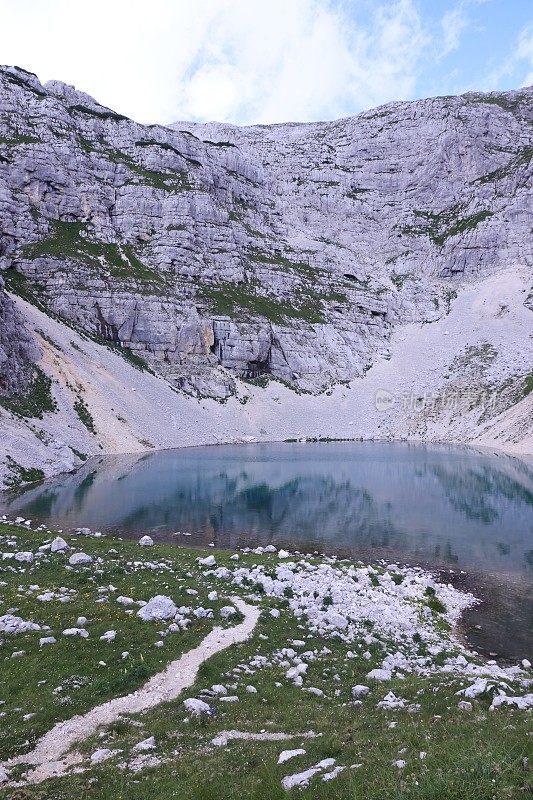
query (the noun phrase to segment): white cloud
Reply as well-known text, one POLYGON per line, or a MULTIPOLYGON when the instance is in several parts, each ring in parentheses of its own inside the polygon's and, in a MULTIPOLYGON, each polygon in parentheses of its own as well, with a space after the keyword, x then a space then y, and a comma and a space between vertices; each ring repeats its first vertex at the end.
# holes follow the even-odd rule
POLYGON ((523 87, 533 85, 533 23, 521 30, 507 58, 487 75, 485 82, 485 89, 490 90, 498 89, 504 79, 512 79, 514 84, 523 87))
POLYGON ((414 0, 384 0, 367 4, 359 0, 149 0, 93 0, 84 4, 67 0, 0 0, 1 62, 14 63, 36 72, 42 80, 54 78, 73 83, 105 104, 144 122, 167 122, 182 118, 239 122, 268 122, 333 118, 394 99, 414 97, 419 63, 429 41, 414 0))
POLYGON ((442 34, 443 39, 442 43, 441 58, 458 49, 463 31, 469 24, 469 20, 465 12, 463 3, 445 13, 441 20, 442 34))
POLYGON ((521 82, 521 86, 528 86, 533 84, 533 24, 521 31, 516 52, 516 60, 520 62, 525 62, 526 73, 521 82))
POLYGON ((271 0, 267 4, 251 3, 247 0, 233 0, 229 16, 227 2, 212 0, 212 15, 199 48, 201 65, 180 78, 178 116, 208 118, 214 105, 218 105, 219 119, 247 122, 271 122, 333 118, 395 98, 412 96, 416 78, 416 66, 426 41, 418 14, 410 0, 377 7, 365 28, 347 16, 340 5, 317 0, 271 0), (217 43, 215 52, 210 45, 211 40, 217 43))

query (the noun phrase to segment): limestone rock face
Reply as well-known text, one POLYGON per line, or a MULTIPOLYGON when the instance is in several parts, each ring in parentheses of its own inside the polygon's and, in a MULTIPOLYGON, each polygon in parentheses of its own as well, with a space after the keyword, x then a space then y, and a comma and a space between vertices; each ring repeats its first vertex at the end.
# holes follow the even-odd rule
POLYGON ((10 395, 20 393, 26 389, 32 374, 31 364, 39 359, 40 353, 38 346, 24 327, 23 319, 14 306, 13 301, 9 298, 4 289, 4 282, 0 276, 0 394, 10 395))
MULTIPOLYGON (((87 95, 55 80, 43 86, 35 76, 18 68, 0 68, 0 266, 9 287, 86 332, 133 351, 176 386, 221 398, 233 393, 235 376, 252 379, 271 374, 303 390, 316 392, 363 374, 378 355, 387 355, 392 326, 405 321, 431 321, 446 313, 453 298, 455 277, 471 279, 508 266, 533 264, 531 178, 533 90, 440 98, 387 106, 336 122, 248 127, 178 123, 172 127, 142 126, 102 106, 87 95)), ((30 341, 8 336, 9 305, 0 287, 0 377, 9 391, 21 380, 23 361, 36 356, 30 341)))

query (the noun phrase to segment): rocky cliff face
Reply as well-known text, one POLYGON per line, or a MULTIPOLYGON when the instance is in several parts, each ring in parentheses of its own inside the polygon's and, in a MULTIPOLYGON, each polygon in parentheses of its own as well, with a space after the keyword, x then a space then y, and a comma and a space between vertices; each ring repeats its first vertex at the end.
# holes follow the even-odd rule
POLYGON ((40 351, 32 336, 25 329, 23 319, 4 290, 4 282, 0 277, 0 395, 11 395, 23 393, 29 384, 32 374, 32 364, 40 358, 40 351))
MULTIPOLYGON (((271 374, 301 390, 316 392, 363 374, 378 356, 387 356, 392 328, 399 322, 435 320, 449 311, 458 278, 472 280, 509 265, 533 265, 532 222, 533 89, 489 95, 477 94, 389 105, 348 119, 326 123, 240 128, 217 125, 142 126, 104 107, 85 94, 56 81, 41 85, 37 77, 18 68, 0 69, 0 266, 9 287, 43 309, 83 330, 136 353, 173 384, 200 394, 223 398, 234 392, 236 376, 252 379, 271 374)), ((0 291, 0 313, 6 320, 5 301, 0 291)))

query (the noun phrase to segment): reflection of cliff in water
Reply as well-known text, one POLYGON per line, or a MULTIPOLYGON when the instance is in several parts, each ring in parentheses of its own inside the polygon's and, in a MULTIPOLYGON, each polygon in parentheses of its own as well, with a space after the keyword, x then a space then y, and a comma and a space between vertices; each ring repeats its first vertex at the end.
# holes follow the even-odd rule
POLYGON ((305 550, 321 549, 367 558, 381 557, 439 565, 483 568, 532 574, 533 514, 533 473, 528 466, 511 458, 482 455, 453 448, 378 443, 349 444, 268 445, 205 448, 118 457, 92 459, 80 471, 8 496, 1 509, 12 516, 18 514, 67 529, 84 525, 97 529, 117 531, 133 536, 147 530, 163 536, 174 531, 192 531, 196 536, 186 541, 205 544, 212 541, 221 547, 273 543, 305 550))
POLYGON ((470 519, 475 519, 489 525, 499 519, 502 512, 502 504, 521 502, 533 510, 533 491, 501 471, 486 466, 475 469, 468 469, 459 473, 442 466, 433 466, 431 470, 443 487, 447 498, 453 507, 470 519))

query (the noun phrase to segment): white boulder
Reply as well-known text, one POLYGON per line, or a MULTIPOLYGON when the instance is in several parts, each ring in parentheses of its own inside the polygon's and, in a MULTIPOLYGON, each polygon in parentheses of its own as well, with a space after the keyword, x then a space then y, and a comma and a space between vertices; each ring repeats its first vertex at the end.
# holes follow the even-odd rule
POLYGON ((214 556, 210 555, 204 558, 198 558, 197 561, 200 566, 212 567, 216 566, 216 560, 214 556))
POLYGON ((79 552, 71 555, 69 559, 69 564, 73 566, 88 564, 92 563, 93 560, 91 556, 83 552, 79 552))
POLYGON ((179 611, 174 602, 169 597, 162 595, 157 595, 152 598, 137 612, 137 616, 144 621, 156 621, 173 619, 179 611))
POLYGON ((209 715, 211 712, 211 707, 205 702, 197 698, 190 698, 184 701, 184 706, 186 711, 194 716, 209 715))

